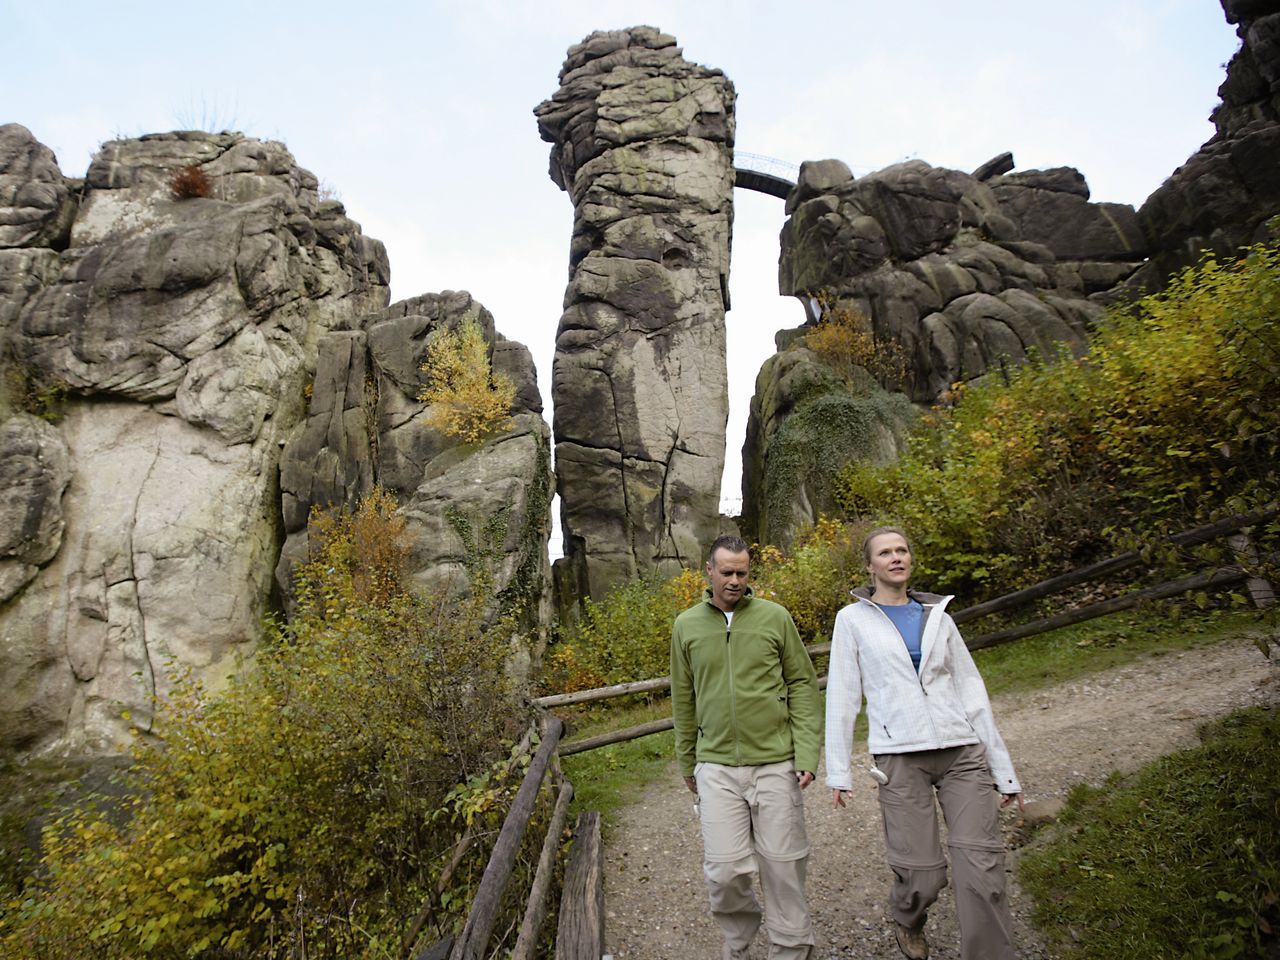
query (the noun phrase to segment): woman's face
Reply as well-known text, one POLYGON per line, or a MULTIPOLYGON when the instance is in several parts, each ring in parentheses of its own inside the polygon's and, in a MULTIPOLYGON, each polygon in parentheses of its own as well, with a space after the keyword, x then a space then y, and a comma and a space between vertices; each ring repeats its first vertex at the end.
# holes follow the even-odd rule
POLYGON ((870 562, 867 568, 876 586, 895 587, 904 587, 910 578, 912 566, 912 557, 909 545, 903 536, 896 533, 885 533, 874 537, 869 545, 870 562))

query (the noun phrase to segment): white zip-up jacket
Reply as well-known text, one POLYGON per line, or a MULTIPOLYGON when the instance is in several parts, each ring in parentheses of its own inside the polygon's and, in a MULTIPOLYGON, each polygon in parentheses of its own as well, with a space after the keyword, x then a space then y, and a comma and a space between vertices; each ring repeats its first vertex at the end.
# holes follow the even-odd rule
POLYGON ((852 789, 853 728, 865 694, 867 703, 869 751, 874 755, 940 749, 975 743, 983 743, 995 788, 1006 795, 1021 792, 1008 752, 996 726, 984 683, 954 621, 944 609, 953 597, 911 592, 910 596, 924 606, 920 670, 917 674, 903 639, 892 621, 861 588, 852 592, 856 601, 840 610, 834 624, 826 701, 826 765, 828 785, 834 789, 852 789))

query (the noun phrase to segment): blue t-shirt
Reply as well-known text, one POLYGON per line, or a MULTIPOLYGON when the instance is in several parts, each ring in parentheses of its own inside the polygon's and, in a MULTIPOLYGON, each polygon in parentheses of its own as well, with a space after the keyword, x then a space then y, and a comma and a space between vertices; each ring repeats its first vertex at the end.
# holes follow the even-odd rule
POLYGON ((876 604, 892 621, 902 636, 917 672, 919 671, 921 658, 921 627, 923 608, 917 600, 909 600, 905 605, 876 604))

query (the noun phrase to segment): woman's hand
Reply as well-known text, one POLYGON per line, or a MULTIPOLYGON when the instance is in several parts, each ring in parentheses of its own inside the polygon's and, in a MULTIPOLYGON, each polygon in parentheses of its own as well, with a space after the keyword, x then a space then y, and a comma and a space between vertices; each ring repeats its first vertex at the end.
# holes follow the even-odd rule
POLYGON ((1025 812, 1025 801, 1022 793, 1015 794, 1002 794, 1001 808, 1007 807, 1016 800, 1019 812, 1025 812))
POLYGON ((849 792, 841 789, 833 789, 832 803, 833 809, 841 808, 845 807, 844 795, 849 792))

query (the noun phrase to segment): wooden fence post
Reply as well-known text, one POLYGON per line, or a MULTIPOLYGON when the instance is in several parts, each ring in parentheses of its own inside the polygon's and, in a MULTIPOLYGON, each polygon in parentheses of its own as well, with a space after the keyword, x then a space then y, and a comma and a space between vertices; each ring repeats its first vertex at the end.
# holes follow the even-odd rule
POLYGON ((551 884, 560 844, 560 838, 573 792, 572 785, 566 782, 560 787, 550 823, 548 827, 522 923, 511 960, 533 960, 546 912, 547 894, 551 884))
POLYGON ((564 881, 555 953, 556 960, 601 960, 604 951, 603 852, 601 841, 599 813, 595 812, 581 812, 575 827, 573 845, 564 881))
MULTIPOLYGON (((1271 607, 1275 602, 1275 593, 1273 585, 1263 577, 1249 576, 1244 583, 1256 608, 1263 609, 1271 607)), ((1243 566, 1256 564, 1258 560, 1257 551, 1246 533, 1240 533, 1228 537, 1228 544, 1235 553, 1243 566)))
POLYGON ((504 891, 513 869, 527 823, 533 811, 543 778, 556 750, 563 728, 563 722, 553 716, 548 723, 540 746, 517 793, 500 832, 482 878, 465 925, 453 948, 450 960, 483 960, 504 891))

